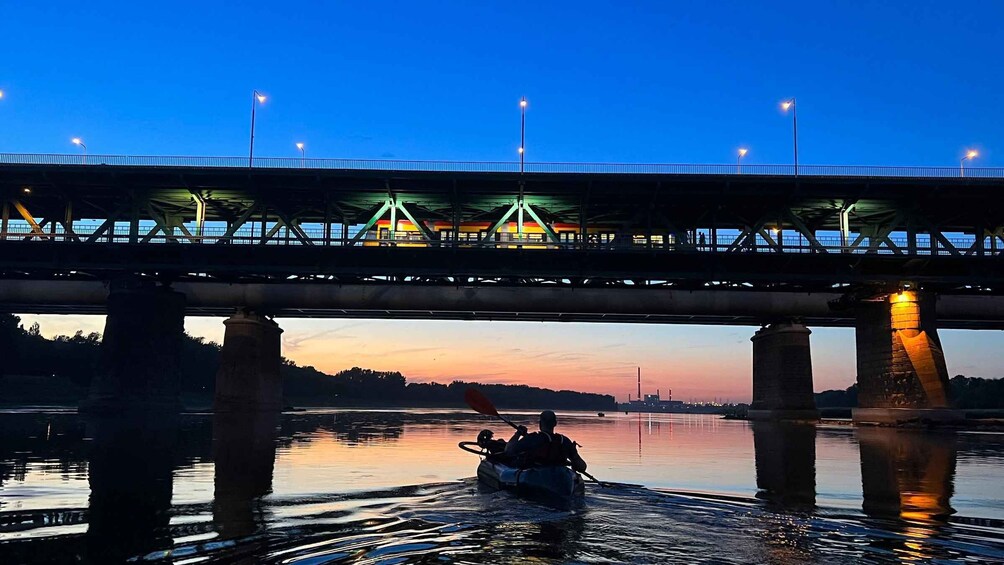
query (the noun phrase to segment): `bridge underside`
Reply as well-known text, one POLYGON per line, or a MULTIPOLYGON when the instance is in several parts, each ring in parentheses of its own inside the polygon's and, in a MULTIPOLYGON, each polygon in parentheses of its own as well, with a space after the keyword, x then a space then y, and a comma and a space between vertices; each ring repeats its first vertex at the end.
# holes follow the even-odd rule
MULTIPOLYGON (((173 284, 172 288, 186 296, 186 315, 228 317, 240 306, 279 317, 470 320, 735 325, 759 326, 768 322, 795 318, 812 327, 855 327, 855 309, 842 306, 843 293, 733 290, 687 290, 668 287, 620 288, 577 288, 554 286, 452 286, 396 283, 340 284, 323 282, 249 283, 228 284, 217 282, 186 281, 173 284)), ((0 309, 7 312, 46 314, 105 314, 109 290, 104 282, 92 280, 8 280, 0 284, 0 309)), ((949 329, 1004 329, 1004 299, 992 296, 944 296, 938 299, 936 309, 939 327, 949 329)))

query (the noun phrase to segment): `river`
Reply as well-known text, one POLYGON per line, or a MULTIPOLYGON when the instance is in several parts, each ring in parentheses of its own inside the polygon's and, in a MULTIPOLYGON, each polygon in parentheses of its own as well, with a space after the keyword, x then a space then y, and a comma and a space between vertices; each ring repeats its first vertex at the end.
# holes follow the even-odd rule
MULTIPOLYGON (((456 448, 486 427, 508 437, 508 428, 487 418, 456 410, 357 411, 321 410, 255 417, 194 414, 171 418, 84 418, 71 411, 7 408, 0 415, 0 563, 385 563, 873 563, 918 561, 1004 563, 1004 434, 983 432, 934 432, 828 425, 780 425, 721 420, 717 416, 559 413, 559 431, 577 440, 594 476, 618 485, 588 485, 584 500, 569 509, 553 508, 480 488, 474 477, 478 458, 456 448)), ((532 428, 535 416, 526 412, 513 417, 532 428)))

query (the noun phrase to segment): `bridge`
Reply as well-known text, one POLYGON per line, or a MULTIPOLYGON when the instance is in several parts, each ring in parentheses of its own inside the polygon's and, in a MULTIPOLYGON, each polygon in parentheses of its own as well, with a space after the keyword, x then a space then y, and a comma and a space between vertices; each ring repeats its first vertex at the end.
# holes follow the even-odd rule
POLYGON ((217 405, 275 407, 282 402, 278 387, 279 327, 272 318, 286 316, 723 324, 763 326, 754 337, 754 413, 773 418, 813 417, 808 325, 856 327, 862 420, 949 417, 944 356, 937 328, 1004 329, 1004 199, 1004 169, 910 168, 810 166, 736 165, 643 165, 528 163, 521 174, 517 164, 255 158, 251 168, 244 158, 0 155, 0 309, 25 313, 107 313, 105 338, 108 366, 92 391, 94 406, 114 409, 131 404, 175 405, 176 341, 186 315, 230 316, 217 392, 217 405))

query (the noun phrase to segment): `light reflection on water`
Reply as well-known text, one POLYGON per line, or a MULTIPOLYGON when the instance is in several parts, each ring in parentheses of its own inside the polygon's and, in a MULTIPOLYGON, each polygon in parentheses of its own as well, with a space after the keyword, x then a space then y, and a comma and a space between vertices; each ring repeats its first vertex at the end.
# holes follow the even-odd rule
MULTIPOLYGON (((472 479, 478 459, 455 448, 486 426, 505 436, 508 430, 482 417, 454 411, 322 411, 281 415, 198 415, 144 420, 83 419, 72 413, 0 411, 0 563, 38 562, 105 563, 131 559, 296 563, 425 561, 468 562, 714 562, 741 563, 822 561, 851 562, 939 558, 978 561, 1004 560, 1004 502, 1000 491, 1004 459, 1004 435, 737 422, 695 415, 560 415, 559 429, 581 443, 592 474, 602 479, 648 487, 589 488, 585 500, 568 512, 514 500, 506 493, 486 493, 472 479)), ((530 425, 534 415, 524 414, 515 418, 530 425)))

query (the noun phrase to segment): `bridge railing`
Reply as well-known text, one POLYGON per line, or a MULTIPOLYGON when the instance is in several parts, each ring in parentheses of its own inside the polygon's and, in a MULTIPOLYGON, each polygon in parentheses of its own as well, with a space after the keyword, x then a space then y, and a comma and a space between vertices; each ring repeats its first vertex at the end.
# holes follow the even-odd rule
MULTIPOLYGON (((247 157, 94 155, 70 154, 22 154, 0 153, 0 165, 57 165, 230 168, 291 169, 370 170, 421 172, 472 172, 519 173, 519 163, 502 161, 445 161, 336 159, 255 157, 251 163, 247 157)), ((524 165, 525 173, 606 174, 752 175, 773 176, 795 176, 795 165, 777 164, 704 164, 531 162, 524 165)), ((801 176, 925 177, 932 178, 1004 178, 1004 167, 931 167, 799 165, 796 173, 801 176)))
MULTIPOLYGON (((357 227, 350 230, 347 238, 337 234, 326 238, 324 229, 299 227, 300 234, 284 228, 270 229, 271 234, 263 240, 262 233, 245 228, 229 236, 224 228, 208 227, 199 232, 192 226, 177 228, 169 234, 163 232, 130 234, 126 226, 117 226, 113 233, 105 232, 94 235, 97 225, 78 225, 69 233, 59 224, 55 230, 32 230, 30 226, 14 224, 0 234, 0 240, 18 241, 117 244, 218 244, 248 246, 320 246, 494 248, 498 249, 555 250, 588 252, 623 251, 655 254, 680 252, 817 254, 829 253, 928 256, 971 255, 980 254, 975 238, 944 237, 940 242, 920 233, 912 245, 907 238, 889 237, 878 240, 862 238, 854 245, 844 244, 839 237, 816 236, 816 244, 797 234, 774 235, 771 242, 759 236, 743 245, 737 245, 735 236, 719 236, 717 242, 704 238, 689 242, 676 241, 671 237, 620 236, 606 241, 588 241, 574 240, 557 242, 547 239, 544 234, 530 234, 498 233, 490 240, 479 240, 476 233, 463 234, 474 237, 467 239, 427 240, 419 232, 409 231, 383 235, 376 232, 367 232, 360 236, 357 227)), ((993 238, 986 237, 983 242, 982 255, 999 255, 1004 250, 995 245, 993 238)))

